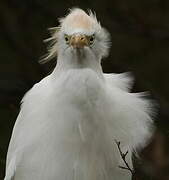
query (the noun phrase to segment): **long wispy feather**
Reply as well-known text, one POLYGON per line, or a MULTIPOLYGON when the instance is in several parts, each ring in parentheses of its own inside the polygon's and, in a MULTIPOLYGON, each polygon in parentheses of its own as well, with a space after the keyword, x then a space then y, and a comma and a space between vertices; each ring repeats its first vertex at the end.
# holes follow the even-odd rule
POLYGON ((53 27, 48 29, 50 33, 51 37, 44 40, 45 43, 49 43, 49 44, 47 48, 47 52, 48 50, 47 54, 44 55, 39 61, 39 63, 44 64, 50 61, 52 58, 57 57, 57 53, 58 49, 57 51, 58 44, 57 46, 58 38, 58 34, 60 30, 60 27, 53 27))

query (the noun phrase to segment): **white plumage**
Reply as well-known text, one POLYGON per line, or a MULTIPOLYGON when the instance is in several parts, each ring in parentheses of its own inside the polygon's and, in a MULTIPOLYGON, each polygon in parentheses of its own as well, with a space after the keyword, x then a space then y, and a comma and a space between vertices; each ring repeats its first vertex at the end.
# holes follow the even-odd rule
POLYGON ((117 167, 120 165, 124 166, 115 143, 115 139, 121 142, 122 151, 129 150, 127 162, 132 166, 131 157, 132 151, 145 145, 152 133, 152 121, 151 116, 152 108, 152 104, 143 98, 144 94, 134 93, 129 93, 132 83, 132 79, 129 74, 103 74, 100 62, 102 57, 106 56, 109 45, 109 38, 108 34, 97 21, 96 17, 91 12, 88 16, 82 9, 73 9, 66 17, 62 19, 60 27, 55 29, 51 39, 53 44, 49 49, 49 54, 47 58, 58 56, 57 61, 57 65, 52 73, 35 85, 23 98, 20 112, 15 125, 9 147, 7 156, 6 173, 5 180, 124 180, 131 179, 130 173, 117 167))

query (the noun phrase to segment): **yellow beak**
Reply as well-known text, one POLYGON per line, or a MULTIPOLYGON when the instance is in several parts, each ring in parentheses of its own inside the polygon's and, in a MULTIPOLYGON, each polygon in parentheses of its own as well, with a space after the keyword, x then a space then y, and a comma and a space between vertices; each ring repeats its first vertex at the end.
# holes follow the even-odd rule
POLYGON ((84 46, 88 46, 89 45, 87 37, 84 35, 72 35, 70 41, 70 45, 74 48, 83 48, 84 46))

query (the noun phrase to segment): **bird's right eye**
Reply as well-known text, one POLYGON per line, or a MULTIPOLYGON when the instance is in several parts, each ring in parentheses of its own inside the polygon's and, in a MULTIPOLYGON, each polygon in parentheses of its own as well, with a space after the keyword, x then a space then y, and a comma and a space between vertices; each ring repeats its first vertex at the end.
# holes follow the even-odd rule
POLYGON ((69 36, 65 34, 64 37, 66 44, 70 43, 69 42, 69 36))

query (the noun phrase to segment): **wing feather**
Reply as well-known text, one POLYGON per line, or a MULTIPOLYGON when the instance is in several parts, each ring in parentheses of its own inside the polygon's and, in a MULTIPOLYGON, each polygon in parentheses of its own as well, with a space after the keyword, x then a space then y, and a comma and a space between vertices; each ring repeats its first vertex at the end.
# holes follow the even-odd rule
POLYGON ((122 90, 129 92, 130 92, 131 88, 132 89, 134 81, 134 78, 131 72, 128 72, 124 73, 117 74, 113 73, 104 73, 104 76, 106 80, 106 82, 112 86, 115 86, 121 89, 122 90))

